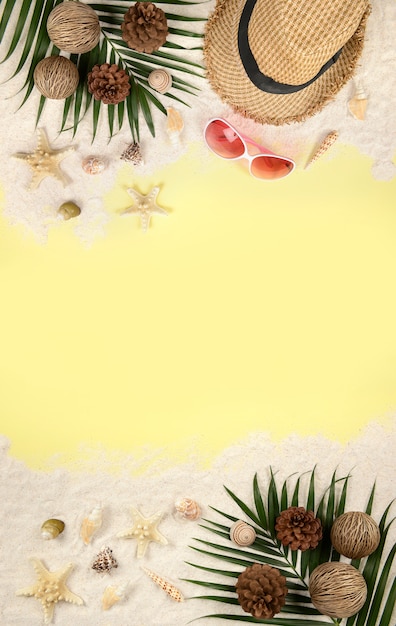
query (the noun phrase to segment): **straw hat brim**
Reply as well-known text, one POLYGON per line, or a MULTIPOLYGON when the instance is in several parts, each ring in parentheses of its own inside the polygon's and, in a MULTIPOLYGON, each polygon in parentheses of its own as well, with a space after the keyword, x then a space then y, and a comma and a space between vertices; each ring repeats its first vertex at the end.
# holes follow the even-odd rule
POLYGON ((206 74, 211 86, 224 102, 240 114, 262 124, 280 125, 302 121, 320 111, 339 91, 353 75, 362 50, 367 19, 371 9, 367 8, 356 31, 344 46, 338 60, 311 85, 295 93, 283 94, 270 94, 259 89, 249 79, 242 64, 238 49, 238 27, 245 1, 239 0, 219 0, 207 23, 204 42, 204 57, 206 68, 206 74))

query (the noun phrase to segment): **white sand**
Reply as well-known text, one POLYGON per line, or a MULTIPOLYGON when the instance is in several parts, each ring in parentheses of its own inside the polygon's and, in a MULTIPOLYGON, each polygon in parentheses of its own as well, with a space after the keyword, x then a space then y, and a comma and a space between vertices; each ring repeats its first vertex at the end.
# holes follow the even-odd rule
MULTIPOLYGON (((118 159, 131 140, 127 122, 117 136, 108 142, 107 122, 102 119, 97 137, 92 145, 90 112, 83 121, 74 140, 71 131, 58 135, 63 107, 63 102, 47 101, 40 124, 47 132, 50 142, 54 149, 72 145, 76 152, 62 162, 62 168, 71 181, 64 189, 59 182, 49 177, 34 191, 26 190, 32 176, 29 167, 11 158, 15 152, 30 152, 36 147, 35 122, 39 93, 33 93, 25 105, 17 110, 23 96, 16 94, 23 83, 24 75, 4 83, 9 78, 18 59, 18 53, 0 67, 1 99, 0 134, 2 145, 0 160, 0 182, 5 190, 4 213, 12 224, 23 224, 41 243, 46 241, 49 229, 57 224, 56 210, 63 201, 72 200, 83 208, 83 214, 74 221, 76 235, 89 245, 95 238, 106 234, 106 224, 115 217, 103 208, 103 194, 115 186, 117 172, 124 166, 133 174, 149 175, 170 163, 175 162, 192 146, 199 165, 195 174, 205 175, 208 152, 202 141, 202 130, 207 119, 215 115, 226 117, 236 125, 271 149, 294 158, 299 167, 304 167, 314 148, 330 130, 339 130, 339 145, 351 145, 373 160, 372 173, 377 180, 389 180, 394 177, 396 170, 393 160, 396 148, 396 74, 394 70, 396 62, 396 47, 394 41, 396 21, 396 5, 394 0, 372 0, 373 11, 369 19, 364 50, 355 78, 361 82, 370 99, 365 121, 357 121, 348 112, 347 103, 355 91, 355 83, 352 79, 324 110, 305 122, 281 127, 260 126, 235 114, 223 104, 204 79, 191 79, 201 90, 199 97, 185 96, 192 108, 184 107, 163 96, 164 106, 174 106, 182 113, 185 124, 181 145, 173 147, 165 130, 166 117, 153 110, 157 137, 152 138, 142 119, 141 148, 146 164, 135 168, 118 159), (91 177, 81 171, 81 159, 92 153, 106 158, 110 167, 100 176, 91 177)), ((172 8, 172 12, 207 17, 214 7, 214 0, 195 7, 172 8)), ((8 27, 0 52, 4 55, 12 36, 12 27, 8 27)), ((191 59, 202 64, 202 54, 198 51, 190 51, 191 59)), ((202 33, 203 23, 197 23, 195 29, 202 33)), ((183 40, 190 47, 196 44, 190 40, 183 40)), ((173 40, 181 43, 183 39, 173 36, 173 40)), ((314 177, 314 171, 306 174, 314 177)))
MULTIPOLYGON (((372 423, 359 437, 344 446, 319 436, 301 438, 293 434, 277 445, 264 433, 255 433, 221 453, 208 468, 203 469, 199 458, 193 458, 189 464, 173 465, 164 453, 162 460, 156 460, 160 451, 146 451, 146 471, 142 473, 143 462, 131 456, 81 451, 83 461, 74 468, 66 469, 49 462, 47 471, 33 471, 7 454, 8 440, 0 438, 1 506, 0 542, 2 566, 0 574, 0 621, 3 626, 33 626, 42 624, 41 604, 34 598, 16 596, 15 591, 35 583, 35 575, 28 558, 39 557, 52 571, 72 562, 75 566, 68 580, 68 587, 84 599, 84 606, 79 607, 62 602, 56 607, 54 622, 56 626, 141 626, 185 626, 193 619, 215 612, 233 612, 239 608, 190 598, 206 591, 179 579, 188 578, 205 578, 205 573, 187 565, 186 561, 217 568, 222 563, 194 552, 188 545, 198 546, 193 537, 214 541, 214 536, 198 526, 198 522, 182 521, 175 516, 174 501, 181 495, 190 496, 200 503, 205 517, 224 524, 224 520, 209 510, 209 504, 238 517, 245 518, 223 489, 224 484, 252 507, 252 479, 257 470, 262 490, 268 485, 269 465, 275 470, 280 482, 295 472, 309 472, 316 464, 317 494, 321 495, 336 467, 339 478, 351 473, 346 511, 365 509, 373 481, 378 481, 372 516, 378 521, 385 508, 394 496, 396 429, 372 423), (117 538, 115 534, 132 526, 129 510, 132 505, 148 516, 160 511, 164 513, 158 529, 168 538, 168 546, 151 543, 143 559, 136 559, 136 541, 117 538), (87 548, 79 538, 80 521, 99 501, 104 508, 104 525, 87 548), (142 572, 141 565, 158 572, 176 585, 186 598, 182 604, 174 602, 142 572), (127 598, 106 612, 101 610, 101 598, 106 585, 130 581, 127 598), (93 559, 104 544, 111 547, 120 566, 108 575, 101 575, 91 569, 93 559), (53 541, 44 541, 40 536, 40 524, 50 517, 59 517, 66 522, 65 532, 53 541)), ((225 624, 222 619, 197 621, 205 626, 225 624)), ((395 540, 395 528, 391 528, 387 541, 387 553, 395 540)), ((395 516, 394 504, 388 519, 395 516)))

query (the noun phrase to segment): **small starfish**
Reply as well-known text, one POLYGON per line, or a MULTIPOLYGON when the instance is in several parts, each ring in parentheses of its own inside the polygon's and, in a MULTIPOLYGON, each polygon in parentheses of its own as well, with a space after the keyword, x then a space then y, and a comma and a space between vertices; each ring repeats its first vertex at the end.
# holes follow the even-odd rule
POLYGON ((13 157, 26 162, 33 169, 33 176, 30 184, 29 189, 36 189, 45 177, 52 176, 61 182, 65 185, 69 181, 58 165, 70 152, 74 151, 74 147, 65 148, 57 150, 52 150, 49 144, 47 136, 44 129, 39 129, 39 135, 37 147, 33 153, 18 153, 13 155, 13 157))
POLYGON ((162 517, 163 513, 158 513, 146 518, 136 509, 132 508, 133 526, 128 530, 118 533, 117 537, 135 539, 138 541, 137 554, 137 558, 142 558, 146 551, 148 544, 152 541, 165 545, 168 543, 166 538, 158 531, 157 527, 162 517))
POLYGON ((140 215, 142 231, 147 232, 152 214, 168 215, 168 213, 162 208, 157 205, 156 201, 160 188, 156 185, 147 195, 143 195, 131 188, 127 189, 128 193, 135 199, 137 204, 130 207, 123 211, 122 214, 133 213, 140 215))
POLYGON ((48 571, 38 558, 33 557, 31 560, 37 575, 37 582, 33 585, 20 590, 15 593, 18 595, 29 596, 33 596, 41 602, 44 612, 44 624, 50 624, 52 620, 55 606, 58 601, 64 601, 79 605, 84 603, 82 599, 67 588, 65 582, 73 567, 71 562, 63 568, 53 572, 48 571))

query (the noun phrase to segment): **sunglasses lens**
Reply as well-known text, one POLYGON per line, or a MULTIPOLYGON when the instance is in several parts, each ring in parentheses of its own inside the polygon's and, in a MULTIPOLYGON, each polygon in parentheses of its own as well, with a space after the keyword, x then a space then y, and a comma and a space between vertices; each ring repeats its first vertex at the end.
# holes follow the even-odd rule
POLYGON ((214 120, 206 127, 205 138, 208 145, 217 155, 227 159, 231 159, 239 157, 243 155, 245 151, 244 145, 242 141, 232 128, 230 128, 227 124, 220 120, 214 120))
POLYGON ((251 172, 255 177, 270 180, 278 179, 286 176, 293 170, 294 166, 292 162, 286 159, 270 156, 258 156, 254 158, 251 164, 251 172))

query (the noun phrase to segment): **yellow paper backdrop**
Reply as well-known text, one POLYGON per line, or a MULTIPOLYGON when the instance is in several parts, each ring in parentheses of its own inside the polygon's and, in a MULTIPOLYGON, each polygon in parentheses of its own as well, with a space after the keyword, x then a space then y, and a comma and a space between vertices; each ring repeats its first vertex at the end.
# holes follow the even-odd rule
POLYGON ((324 157, 307 171, 300 170, 282 182, 263 182, 252 179, 242 165, 226 163, 209 154, 204 174, 192 151, 186 158, 147 178, 136 177, 127 165, 104 200, 111 217, 104 238, 98 238, 90 248, 84 247, 74 234, 72 221, 51 230, 47 245, 38 245, 32 235, 0 218, 1 323, 0 328, 0 431, 11 439, 12 453, 36 467, 55 452, 76 459, 80 443, 133 453, 145 443, 179 457, 195 436, 200 450, 214 453, 251 431, 265 430, 278 439, 292 432, 325 435, 345 442, 373 418, 385 423, 396 407, 396 180, 382 183, 371 178, 371 162, 351 148, 339 146, 336 158, 324 157), (119 213, 132 203, 125 189, 131 186, 146 194, 155 183, 162 187, 157 202, 169 212, 169 217, 154 216, 149 233, 141 233, 137 216, 119 217, 119 213))

